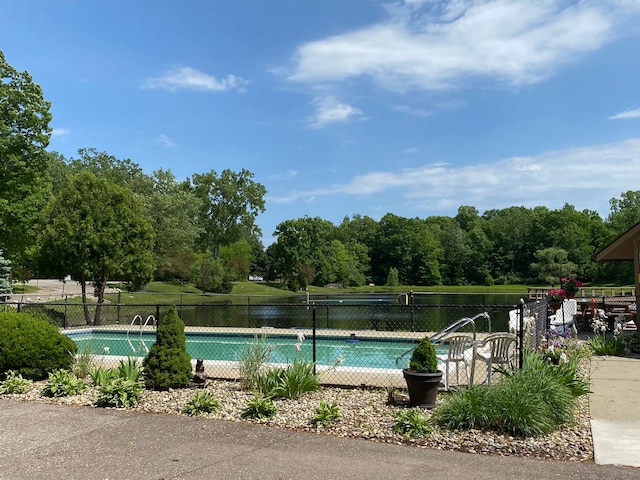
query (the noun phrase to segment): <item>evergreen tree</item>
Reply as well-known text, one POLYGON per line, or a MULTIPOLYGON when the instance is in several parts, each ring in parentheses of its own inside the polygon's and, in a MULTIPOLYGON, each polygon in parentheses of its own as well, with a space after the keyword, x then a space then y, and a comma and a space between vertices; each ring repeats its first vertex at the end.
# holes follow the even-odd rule
POLYGON ((192 376, 191 358, 186 349, 186 339, 184 331, 184 324, 179 317, 175 306, 173 306, 159 324, 157 330, 157 338, 155 343, 150 349, 148 354, 143 363, 145 379, 147 387, 157 390, 167 390, 171 388, 182 388, 187 387, 192 376))

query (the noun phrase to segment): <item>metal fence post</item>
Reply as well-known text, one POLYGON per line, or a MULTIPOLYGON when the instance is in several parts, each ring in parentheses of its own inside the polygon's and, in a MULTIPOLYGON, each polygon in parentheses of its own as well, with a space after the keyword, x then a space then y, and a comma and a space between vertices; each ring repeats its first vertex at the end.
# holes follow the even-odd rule
POLYGON ((519 310, 519 368, 522 369, 523 367, 524 345, 524 308, 525 304, 524 299, 521 298, 518 310, 519 310))
POLYGON ((316 375, 316 308, 314 303, 312 314, 312 354, 313 370, 313 374, 316 375))

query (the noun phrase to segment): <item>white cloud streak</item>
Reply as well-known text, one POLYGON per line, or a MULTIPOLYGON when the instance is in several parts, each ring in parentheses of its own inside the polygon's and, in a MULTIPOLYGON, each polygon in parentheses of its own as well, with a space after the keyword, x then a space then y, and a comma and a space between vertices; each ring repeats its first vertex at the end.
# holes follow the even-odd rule
POLYGON ((559 208, 567 202, 575 206, 602 212, 604 206, 608 207, 610 198, 617 197, 624 191, 637 189, 637 173, 640 169, 640 138, 634 138, 619 143, 607 144, 549 152, 536 156, 525 156, 502 159, 495 162, 455 167, 445 163, 433 163, 401 170, 373 171, 354 177, 346 184, 332 185, 322 189, 292 192, 283 196, 270 197, 269 201, 275 203, 286 203, 339 195, 352 196, 369 196, 401 193, 408 208, 427 211, 431 214, 451 214, 461 205, 473 205, 481 211, 521 205, 530 208, 541 205, 559 208))
POLYGON ((163 89, 171 91, 183 90, 195 90, 217 92, 232 90, 238 90, 242 91, 248 82, 241 77, 230 74, 220 80, 212 76, 190 67, 180 67, 168 72, 161 77, 151 78, 145 81, 142 86, 149 89, 163 89))
POLYGON ((334 96, 328 96, 326 97, 318 97, 314 99, 313 104, 315 111, 313 115, 308 121, 309 125, 313 128, 321 128, 329 124, 339 122, 344 122, 348 120, 352 117, 362 115, 362 110, 341 102, 334 96))
POLYGON ((156 143, 164 147, 170 148, 171 147, 175 147, 176 145, 174 141, 168 136, 164 134, 161 134, 156 137, 156 143))
POLYGON ((70 133, 69 130, 61 128, 53 128, 51 132, 51 136, 53 137, 57 137, 67 135, 70 133))
POLYGON ((613 120, 624 119, 633 119, 640 118, 640 108, 636 108, 638 109, 628 110, 624 111, 609 117, 609 119, 613 120))
POLYGON ((610 2, 539 0, 459 0, 442 2, 431 0, 409 0, 388 4, 389 20, 362 29, 300 45, 297 50, 292 71, 288 78, 300 82, 337 82, 351 77, 366 76, 392 91, 413 88, 429 90, 448 89, 478 78, 491 78, 515 86, 539 82, 551 75, 559 67, 599 48, 617 35, 623 23, 639 13, 640 7, 637 2, 617 1, 610 2))

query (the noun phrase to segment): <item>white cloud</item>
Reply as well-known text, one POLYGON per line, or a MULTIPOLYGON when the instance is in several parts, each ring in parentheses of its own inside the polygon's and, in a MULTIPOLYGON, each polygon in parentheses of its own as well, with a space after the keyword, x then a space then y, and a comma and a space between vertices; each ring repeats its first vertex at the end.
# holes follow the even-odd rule
POLYGON ((286 203, 342 194, 349 196, 373 196, 397 195, 401 191, 407 208, 445 214, 461 205, 473 205, 481 211, 519 205, 529 208, 542 205, 560 209, 566 202, 578 207, 598 211, 604 215, 603 207, 608 207, 610 198, 617 197, 624 191, 637 189, 637 173, 640 169, 640 138, 633 138, 622 142, 547 152, 536 156, 524 156, 502 159, 492 163, 474 164, 458 167, 443 163, 434 163, 412 168, 372 171, 354 177, 347 183, 314 190, 292 192, 288 195, 269 199, 275 203, 286 203))
POLYGON ((473 78, 491 78, 514 85, 539 82, 553 73, 558 67, 602 46, 620 32, 622 24, 640 12, 637 2, 559 2, 555 0, 461 0, 445 2, 412 0, 388 4, 389 20, 362 29, 300 45, 297 50, 294 67, 288 78, 302 82, 333 82, 352 77, 367 76, 389 89, 402 90, 412 87, 429 90, 451 88, 473 78))
POLYGON ((408 155, 409 154, 414 154, 418 152, 418 149, 414 147, 410 147, 403 150, 403 153, 408 155))
POLYGON ((164 147, 172 147, 176 146, 175 142, 168 136, 163 134, 161 134, 156 137, 156 143, 164 147))
POLYGON ((314 114, 309 120, 309 125, 314 128, 320 128, 332 123, 346 121, 352 117, 362 115, 361 110, 345 103, 340 103, 335 96, 328 96, 326 97, 317 97, 313 102, 315 110, 314 114))
POLYGON ((609 117, 609 119, 615 120, 620 119, 631 119, 640 118, 640 108, 636 108, 638 109, 628 110, 624 111, 609 117))
POLYGON ((51 136, 54 137, 62 136, 67 135, 71 132, 70 131, 66 129, 60 128, 53 128, 51 132, 51 136))
POLYGON ((143 84, 143 88, 158 89, 164 89, 174 91, 180 89, 201 90, 218 92, 230 90, 243 90, 245 86, 248 82, 243 78, 230 74, 220 80, 212 76, 190 67, 180 67, 168 72, 163 76, 146 80, 143 84))

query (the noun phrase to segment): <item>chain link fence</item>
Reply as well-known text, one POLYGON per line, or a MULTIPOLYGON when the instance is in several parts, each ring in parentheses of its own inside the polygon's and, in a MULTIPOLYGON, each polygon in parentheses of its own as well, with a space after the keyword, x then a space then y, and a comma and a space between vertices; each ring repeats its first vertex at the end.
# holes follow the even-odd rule
MULTIPOLYGON (((509 357, 514 366, 521 365, 523 348, 537 348, 548 325, 546 300, 516 305, 436 305, 383 303, 337 300, 325 300, 316 302, 289 304, 248 303, 184 304, 176 307, 185 325, 188 352, 194 361, 203 358, 207 376, 214 378, 238 379, 238 356, 246 345, 262 340, 270 346, 270 364, 284 365, 298 359, 314 362, 323 384, 393 388, 406 387, 401 370, 407 366, 414 346, 425 336, 433 337, 437 332, 442 340, 436 347, 443 371, 452 385, 485 382, 488 373, 487 362, 474 356, 475 349, 469 348, 456 363, 444 363, 448 356, 447 333, 463 333, 479 343, 491 333, 509 332, 517 337, 509 357)), ((161 304, 86 304, 65 302, 31 303, 6 303, 4 308, 13 308, 45 318, 59 327, 77 343, 80 352, 89 352, 106 367, 113 367, 128 357, 144 357, 155 340, 156 328, 172 306, 161 304)))

